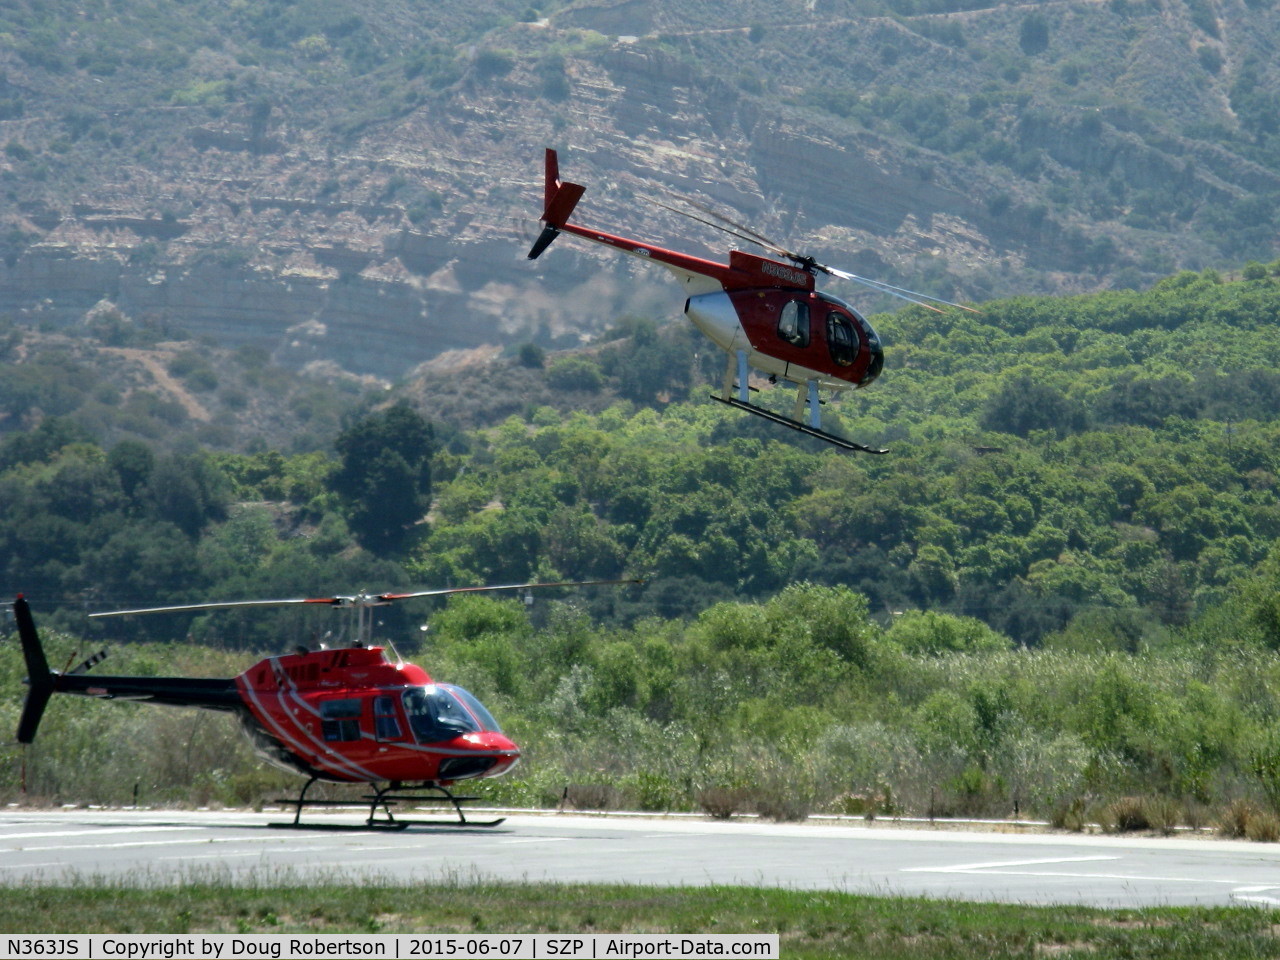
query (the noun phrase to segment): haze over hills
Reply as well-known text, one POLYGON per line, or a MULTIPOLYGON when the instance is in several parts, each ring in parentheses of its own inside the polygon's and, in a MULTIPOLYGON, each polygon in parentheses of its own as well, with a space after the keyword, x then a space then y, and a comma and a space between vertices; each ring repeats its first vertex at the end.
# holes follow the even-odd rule
MULTIPOLYGON (((125 322, 162 324, 233 347, 250 345, 297 369, 316 361, 394 380, 444 352, 520 343, 568 346, 598 334, 622 313, 674 316, 679 296, 643 267, 566 241, 535 265, 524 262, 525 236, 539 212, 542 147, 561 148, 564 176, 589 185, 581 219, 717 255, 734 241, 645 202, 673 191, 722 207, 790 245, 861 273, 963 299, 1144 284, 1173 270, 1274 259, 1280 183, 1280 80, 1274 60, 1280 13, 1260 0, 1167 0, 974 4, 963 0, 749 0, 736 4, 659 0, 441 2, 280 0, 174 2, 29 0, 0 13, 0 176, 4 190, 0 311, 55 331, 114 310, 125 322)), ((867 308, 885 306, 845 290, 867 308)))

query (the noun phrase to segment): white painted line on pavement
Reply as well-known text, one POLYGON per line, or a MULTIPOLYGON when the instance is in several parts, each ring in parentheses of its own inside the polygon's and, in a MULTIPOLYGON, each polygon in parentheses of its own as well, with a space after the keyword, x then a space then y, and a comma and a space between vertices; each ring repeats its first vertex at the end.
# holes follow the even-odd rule
POLYGON ((903 868, 900 872, 922 872, 967 873, 991 870, 997 868, 1040 865, 1044 864, 1119 860, 1117 856, 1096 855, 1098 856, 1067 857, 1009 861, 1000 861, 950 866, 936 866, 903 868))

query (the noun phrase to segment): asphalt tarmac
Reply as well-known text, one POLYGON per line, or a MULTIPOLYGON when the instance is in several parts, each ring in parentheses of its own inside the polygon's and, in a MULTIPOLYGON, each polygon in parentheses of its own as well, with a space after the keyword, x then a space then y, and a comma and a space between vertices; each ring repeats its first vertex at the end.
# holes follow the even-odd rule
POLYGON ((362 815, 357 809, 307 814, 313 822, 356 829, 277 830, 267 824, 290 818, 279 813, 142 810, 0 810, 0 885, 101 877, 155 884, 202 877, 272 881, 379 878, 400 881, 497 879, 510 881, 661 884, 695 887, 722 884, 832 890, 879 895, 916 895, 972 901, 1129 907, 1161 905, 1252 905, 1280 909, 1280 845, 1194 837, 1102 836, 993 829, 974 831, 929 826, 907 827, 857 821, 780 824, 750 820, 716 821, 702 818, 517 814, 493 829, 417 826, 401 832, 360 830, 362 815))

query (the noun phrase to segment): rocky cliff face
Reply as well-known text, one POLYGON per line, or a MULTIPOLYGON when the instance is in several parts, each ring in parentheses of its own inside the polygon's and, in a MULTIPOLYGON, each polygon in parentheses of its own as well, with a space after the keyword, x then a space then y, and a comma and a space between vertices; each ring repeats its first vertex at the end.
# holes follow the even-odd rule
POLYGON ((283 42, 233 34, 188 59, 186 86, 160 105, 123 107, 110 99, 123 79, 81 54, 57 98, 40 92, 42 60, 15 47, 0 49, 8 81, 0 89, 0 174, 11 186, 0 274, 0 311, 56 329, 72 327, 105 300, 132 320, 155 320, 229 345, 256 344, 293 368, 321 360, 393 380, 447 351, 534 342, 561 346, 589 339, 622 312, 676 315, 680 303, 659 272, 566 238, 535 265, 523 260, 541 204, 541 149, 560 147, 565 177, 587 184, 581 220, 719 257, 736 241, 643 201, 690 194, 822 259, 951 297, 1100 286, 1119 264, 1190 265, 1213 254, 1185 208, 1126 224, 1137 194, 1176 188, 1197 205, 1280 195, 1280 176, 1263 154, 1178 134, 1150 113, 1108 112, 1103 92, 1126 75, 1149 90, 1166 73, 1179 73, 1185 112, 1228 111, 1246 74, 1255 89, 1272 81, 1254 48, 1275 26, 1259 11, 1224 4, 1215 24, 1186 10, 1132 3, 1061 5, 1043 17, 1049 49, 1029 55, 1017 49, 1027 10, 1013 4, 895 19, 862 15, 856 0, 825 3, 744 4, 745 22, 726 23, 714 5, 585 0, 562 5, 547 21, 470 25, 461 52, 434 44, 398 6, 375 23, 374 10, 283 42), (378 65, 360 73, 339 55, 353 30, 371 32, 378 65), (1168 44, 1206 49, 1192 83, 1187 60, 1175 66, 1168 44), (1079 250, 1106 237, 1108 256, 1089 264, 1079 250), (1098 107, 1060 107, 1064 84, 1098 107), (1093 56, 1087 73, 1071 57, 1093 56))

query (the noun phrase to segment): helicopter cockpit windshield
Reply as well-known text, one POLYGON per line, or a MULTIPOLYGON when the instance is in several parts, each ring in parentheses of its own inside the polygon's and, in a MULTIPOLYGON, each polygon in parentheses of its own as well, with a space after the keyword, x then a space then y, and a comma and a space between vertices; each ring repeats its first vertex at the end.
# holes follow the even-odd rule
POLYGON ((417 741, 424 744, 450 740, 467 733, 489 732, 501 732, 498 724, 486 708, 468 691, 451 684, 432 684, 421 687, 414 687, 404 691, 403 700, 407 719, 417 741))

